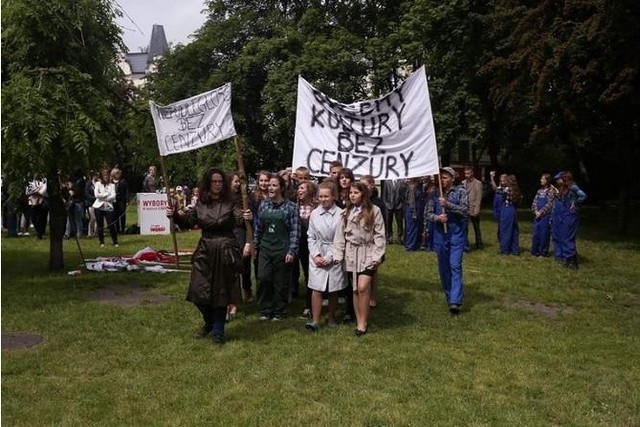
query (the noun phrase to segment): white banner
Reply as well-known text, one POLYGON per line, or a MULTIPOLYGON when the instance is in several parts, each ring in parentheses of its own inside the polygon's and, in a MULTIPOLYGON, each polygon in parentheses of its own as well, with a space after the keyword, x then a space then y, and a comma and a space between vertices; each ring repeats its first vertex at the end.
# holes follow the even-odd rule
POLYGON ((170 234, 170 220, 166 217, 167 199, 167 195, 160 193, 137 193, 137 206, 138 222, 141 235, 170 234))
POLYGON ((149 103, 156 131, 158 145, 161 156, 184 152, 196 149, 219 142, 236 135, 235 129, 231 112, 231 84, 228 83, 218 88, 166 106, 160 106, 151 101, 149 103))
POLYGON ((342 104, 330 98, 299 77, 293 161, 292 167, 306 166, 314 176, 329 176, 329 164, 335 160, 340 160, 345 168, 352 169, 356 176, 371 175, 378 180, 417 177, 440 173, 436 140, 425 70, 422 66, 394 90, 379 99, 348 104, 342 104))

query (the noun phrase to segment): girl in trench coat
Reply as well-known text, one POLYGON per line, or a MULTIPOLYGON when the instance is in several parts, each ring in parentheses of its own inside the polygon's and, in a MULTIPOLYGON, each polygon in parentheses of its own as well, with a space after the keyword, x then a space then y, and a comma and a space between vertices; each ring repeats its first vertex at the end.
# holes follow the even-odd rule
POLYGON ((308 257, 309 267, 309 276, 308 287, 312 292, 312 319, 305 326, 309 331, 316 332, 319 328, 323 295, 325 291, 329 293, 328 318, 328 323, 331 327, 336 324, 335 314, 337 305, 339 292, 348 285, 342 264, 333 264, 333 257, 331 249, 335 233, 341 219, 342 209, 335 204, 338 194, 337 187, 333 181, 324 181, 319 186, 318 197, 320 204, 311 214, 307 233, 309 253, 308 257))

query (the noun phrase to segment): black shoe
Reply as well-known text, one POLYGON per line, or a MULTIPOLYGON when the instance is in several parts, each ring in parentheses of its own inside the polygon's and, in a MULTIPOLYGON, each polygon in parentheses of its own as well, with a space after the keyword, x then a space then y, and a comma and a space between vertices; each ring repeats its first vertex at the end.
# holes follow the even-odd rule
POLYGON ((214 333, 213 336, 213 343, 217 345, 223 345, 225 342, 225 338, 224 334, 216 333, 214 333))
POLYGON ((354 331, 354 333, 356 337, 360 337, 367 334, 367 330, 360 330, 356 328, 354 331))
POLYGON ((311 321, 306 323, 305 328, 306 329, 311 332, 318 332, 320 328, 321 327, 317 324, 311 321))
POLYGON ((209 324, 205 324, 192 336, 195 338, 203 338, 208 336, 212 331, 213 327, 209 324))
POLYGON ((459 314, 461 310, 461 305, 459 304, 449 304, 449 310, 451 314, 452 315, 454 316, 459 315, 459 314))

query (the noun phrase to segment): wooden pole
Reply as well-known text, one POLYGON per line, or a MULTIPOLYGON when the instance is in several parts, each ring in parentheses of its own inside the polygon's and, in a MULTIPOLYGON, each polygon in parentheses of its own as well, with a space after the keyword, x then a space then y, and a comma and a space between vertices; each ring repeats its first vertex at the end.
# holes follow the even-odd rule
MULTIPOLYGON (((438 178, 440 197, 442 198, 444 197, 443 192, 442 183, 440 177, 442 175, 438 174, 438 178)), ((444 233, 447 234, 448 230, 447 223, 443 223, 444 233)), ((440 213, 444 214, 446 213, 445 208, 444 206, 440 206, 442 207, 442 212, 440 213)))
MULTIPOLYGON (((164 156, 160 156, 162 173, 165 185, 165 191, 167 198, 168 205, 172 207, 172 202, 169 189, 170 189, 169 181, 164 160, 164 156)), ((169 218, 170 222, 170 230, 172 237, 176 262, 176 267, 179 267, 179 260, 177 240, 175 230, 174 222, 172 217, 169 218)))
MULTIPOLYGON (((245 168, 241 143, 237 134, 234 138, 234 143, 236 148, 238 167, 239 178, 241 183, 241 191, 243 210, 246 211, 249 207, 249 199, 247 189, 247 178, 245 168)), ((246 239, 245 243, 250 243, 252 253, 253 255, 253 234, 251 222, 244 219, 246 231, 246 239)))

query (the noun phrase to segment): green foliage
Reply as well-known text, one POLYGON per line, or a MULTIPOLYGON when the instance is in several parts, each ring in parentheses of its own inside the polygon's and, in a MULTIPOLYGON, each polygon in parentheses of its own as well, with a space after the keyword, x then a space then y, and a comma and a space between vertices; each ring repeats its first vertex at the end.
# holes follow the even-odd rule
POLYGON ((2 169, 14 196, 24 191, 24 183, 35 175, 46 176, 49 183, 49 194, 51 201, 52 247, 50 265, 57 270, 62 267, 60 215, 64 216, 58 186, 58 173, 81 169, 110 160, 114 151, 113 136, 117 134, 118 122, 117 118, 118 90, 122 83, 116 61, 118 52, 122 47, 118 28, 114 22, 115 12, 107 0, 58 0, 46 2, 31 0, 12 0, 3 2, 2 43, 2 111, 3 119, 2 169))
MULTIPOLYGON (((420 0, 412 1, 390 0, 346 2, 252 0, 243 2, 216 0, 208 2, 208 19, 191 44, 178 47, 160 61, 158 74, 152 77, 148 96, 159 102, 174 102, 231 81, 233 88, 233 110, 237 131, 244 137, 248 170, 268 169, 277 170, 289 164, 294 134, 297 79, 299 74, 333 98, 346 102, 379 96, 400 83, 399 67, 426 65, 439 148, 444 164, 457 147, 471 151, 470 162, 476 163, 483 154, 489 153, 492 165, 513 172, 528 180, 544 171, 569 168, 586 189, 592 202, 619 192, 621 207, 639 192, 626 184, 632 180, 633 165, 640 159, 640 133, 638 127, 640 59, 638 9, 632 0, 613 2, 604 0, 523 2, 508 0, 484 2, 420 0), (613 184, 604 178, 609 168, 618 166, 621 158, 623 179, 613 184)), ((195 157, 195 170, 206 167, 198 162, 219 161, 234 152, 225 144, 211 150, 211 155, 195 157)))

